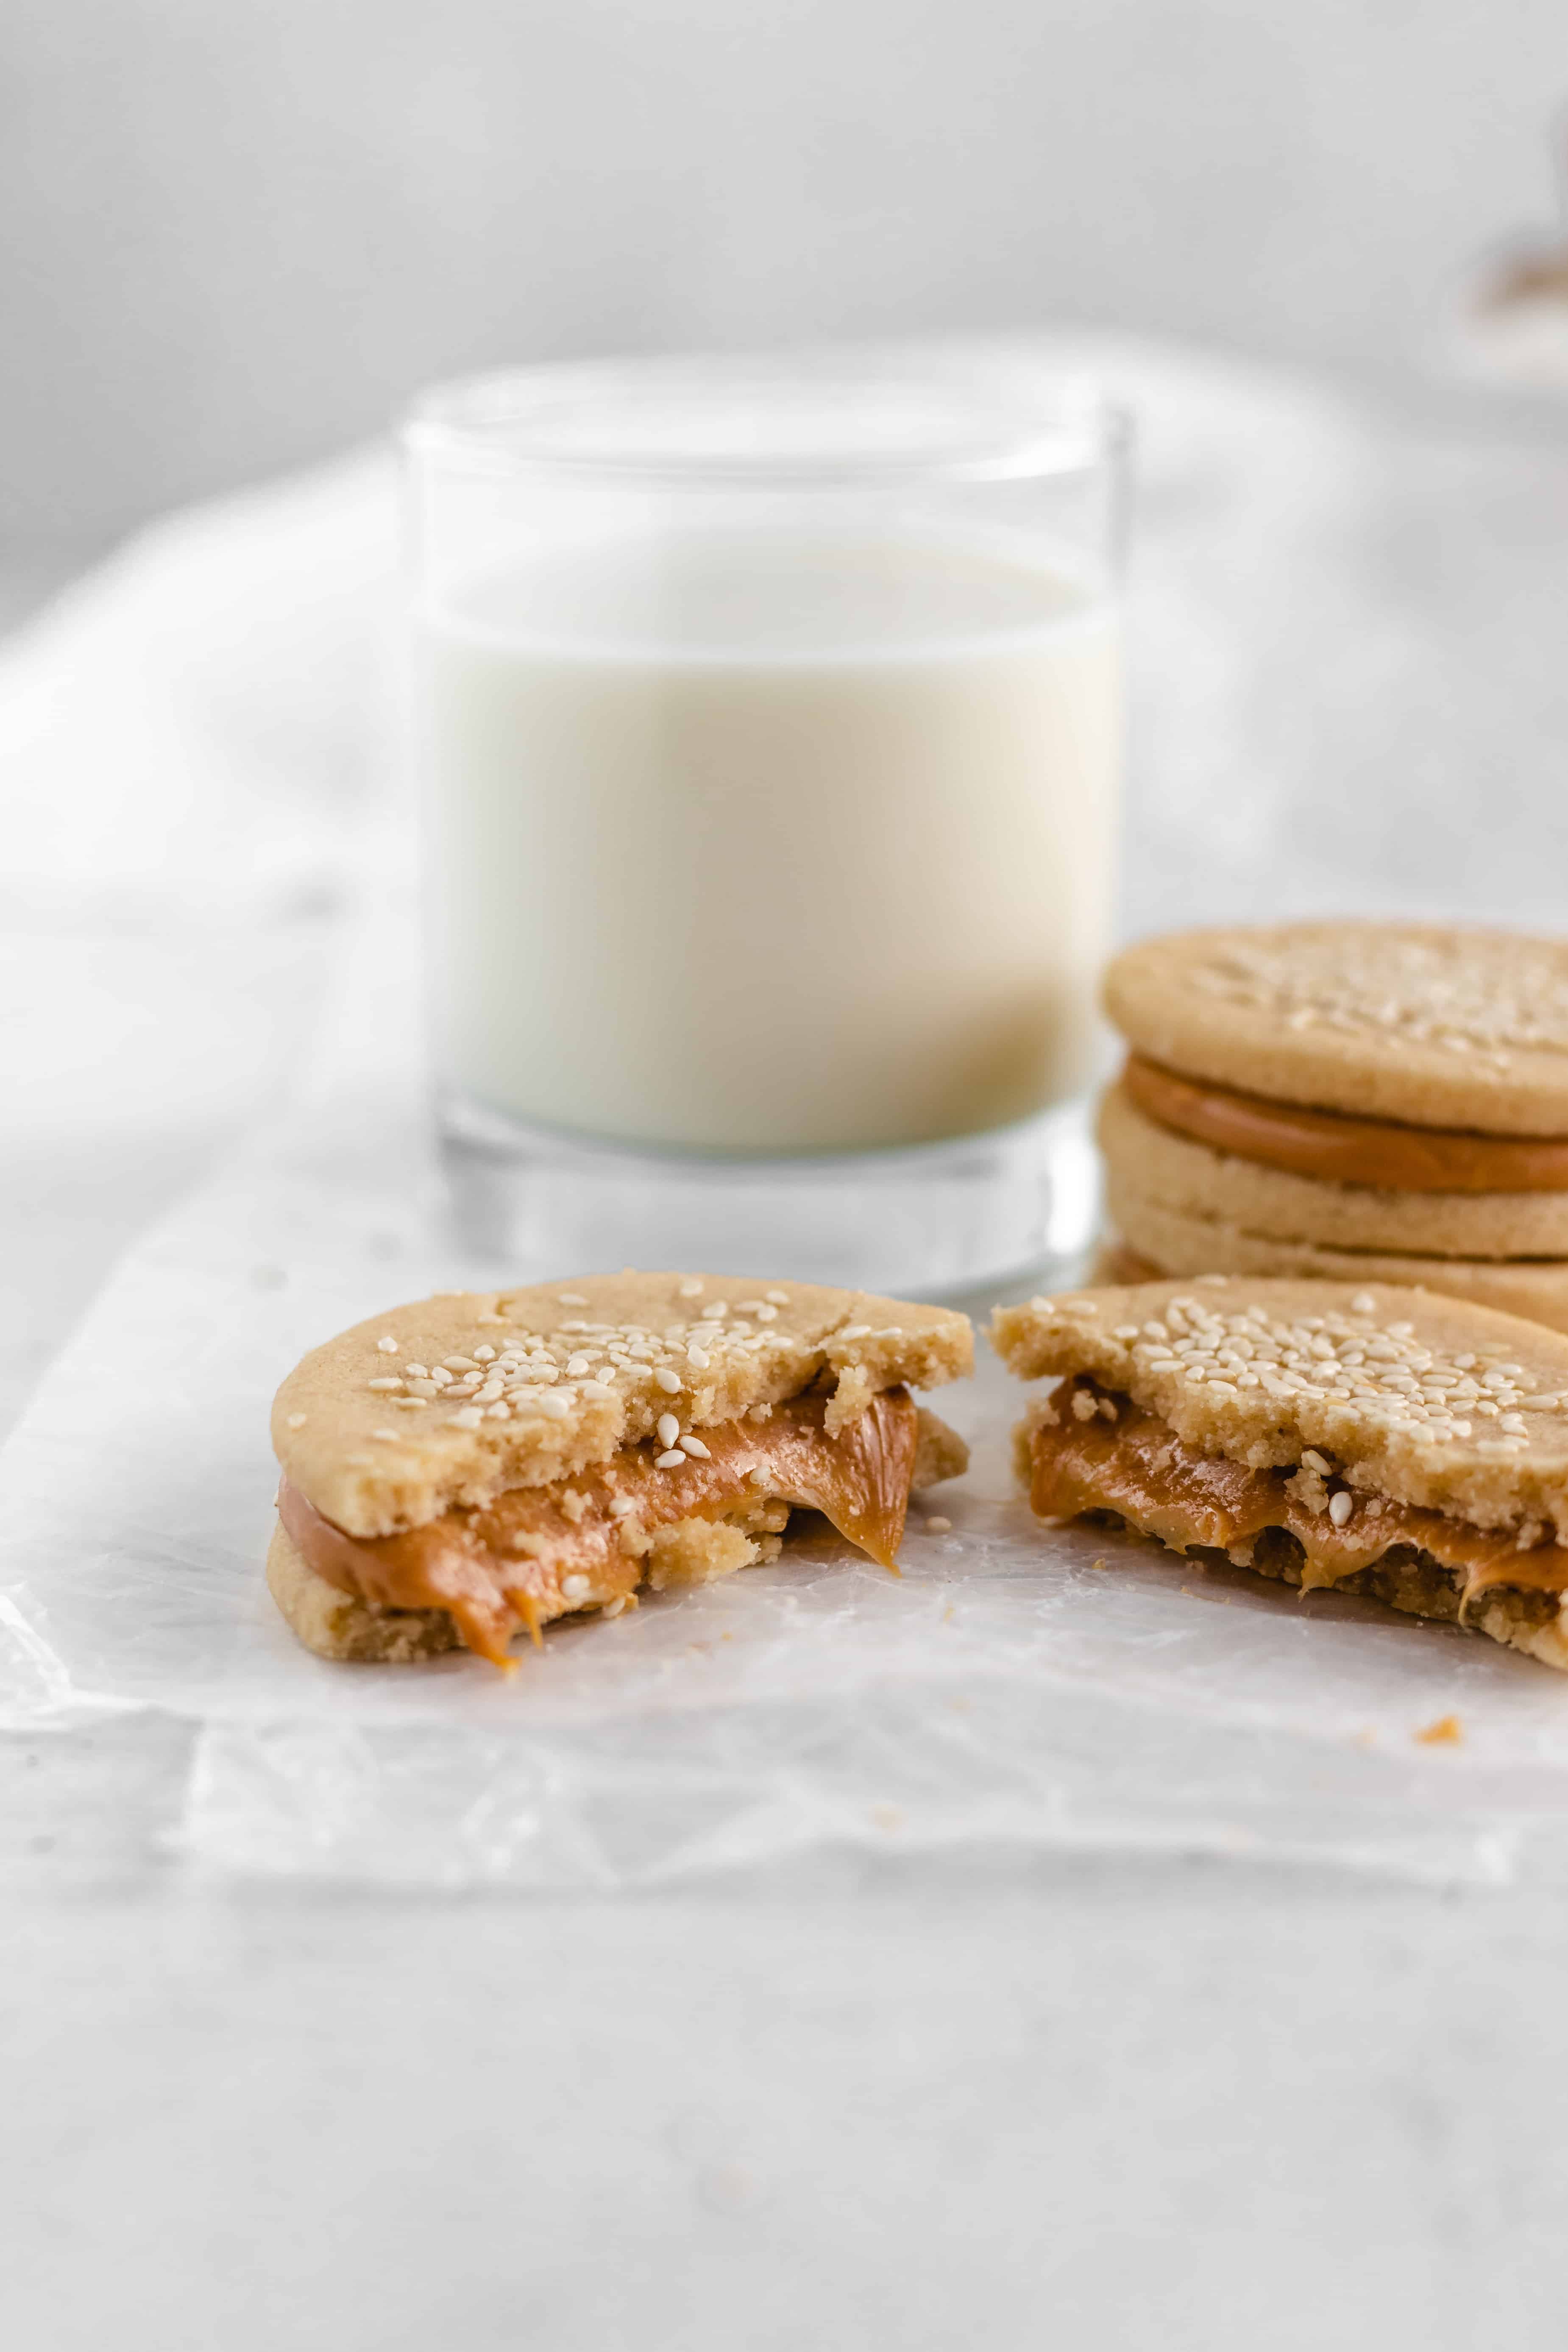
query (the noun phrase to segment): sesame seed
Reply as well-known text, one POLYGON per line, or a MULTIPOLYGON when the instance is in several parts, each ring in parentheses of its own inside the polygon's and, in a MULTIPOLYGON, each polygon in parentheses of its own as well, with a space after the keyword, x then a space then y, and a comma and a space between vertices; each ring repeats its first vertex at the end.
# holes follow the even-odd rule
POLYGON ((689 1433, 680 1439, 680 1444, 687 1455, 704 1460, 711 1459, 710 1450, 704 1443, 694 1435, 689 1433))
POLYGON ((681 1384, 679 1375, 668 1369, 660 1368, 655 1371, 654 1378, 659 1388, 668 1393, 679 1393, 681 1384))
POLYGON ((656 1457, 656 1466, 664 1469, 684 1466, 687 1458, 683 1452, 670 1448, 656 1457))
POLYGON ((1331 1469, 1331 1465, 1328 1460, 1314 1449, 1304 1449, 1301 1458, 1304 1464, 1321 1475, 1329 1475, 1331 1469))
POLYGON ((508 1421, 511 1416, 511 1407, 505 1400, 489 1404, 486 1418, 496 1421, 508 1421))
POLYGON ((391 1335, 385 1335, 377 1339, 376 1346, 380 1352, 395 1354, 398 1350, 398 1343, 391 1335))
POLYGON ((613 1398, 616 1392, 613 1385, 602 1380, 589 1379, 582 1382, 582 1392, 583 1396, 602 1400, 613 1398))
POLYGON ((1369 1316, 1375 1312, 1376 1301, 1372 1293, 1364 1290, 1355 1293, 1351 1301, 1352 1310, 1359 1315, 1369 1316))
POLYGON ((476 1318, 477 1323, 483 1326, 496 1326, 502 1325, 505 1319, 500 1314, 486 1311, 479 1314, 476 1318))
POLYGON ((780 1289, 772 1289, 765 1294, 767 1302, 778 1307, 787 1306, 790 1302, 789 1294, 780 1289))
POLYGON ((398 1433, 395 1430, 384 1426, 372 1431, 371 1434, 373 1438, 379 1441, 394 1443, 399 1442, 398 1433))
POLYGON ((403 1384, 401 1378, 389 1376, 370 1381, 367 1385, 372 1391, 395 1392, 402 1388, 403 1384))
POLYGON ((584 1295, 574 1293, 563 1293, 557 1295, 559 1304, 574 1307, 586 1307, 590 1302, 584 1295))
POLYGON ((631 1497, 620 1496, 614 1499, 608 1506, 609 1516, 615 1519, 621 1519, 631 1514, 637 1506, 631 1497))
POLYGON ((477 1428, 481 1423, 482 1415, 479 1408, 469 1405, 458 1410, 453 1416, 453 1425, 466 1429, 477 1428))
POLYGON ((935 1533, 945 1533, 951 1531, 952 1523, 949 1517, 934 1514, 926 1519, 925 1524, 929 1531, 935 1533))
POLYGON ((679 1433, 679 1424, 676 1416, 669 1412, 660 1415, 656 1424, 657 1434, 662 1445, 667 1448, 673 1446, 679 1433))
POLYGON ((776 1320, 778 1309, 773 1305, 765 1302, 757 1304, 753 1311, 757 1321, 769 1322, 776 1320))
POLYGON ((697 1370, 705 1370, 710 1367, 711 1359, 709 1353, 698 1344, 692 1343, 688 1348, 687 1354, 689 1362, 697 1370))
POLYGON ((489 1344, 481 1344, 475 1347, 473 1353, 475 1360, 484 1364, 495 1360, 497 1351, 489 1344))
POLYGON ((426 1401, 421 1396, 404 1395, 393 1401, 399 1409, 423 1411, 426 1409, 426 1401))
POLYGON ((298 1430, 306 1424, 308 1416, 303 1412, 296 1412, 286 1416, 286 1426, 290 1430, 298 1430))
POLYGON ((1342 1489, 1331 1496, 1329 1506, 1329 1515, 1333 1525, 1338 1528, 1343 1528, 1351 1518, 1353 1507, 1352 1497, 1348 1491, 1342 1489))
POLYGON ((534 1409, 544 1413, 547 1417, 559 1420, 568 1417, 571 1408, 569 1400, 560 1392, 547 1391, 538 1396, 534 1409))
POLYGON ((678 1294, 680 1297, 689 1299, 699 1297, 702 1293, 705 1286, 701 1277, 688 1277, 680 1282, 678 1287, 678 1294))
POLYGON ((405 1373, 406 1377, 424 1380, 429 1378, 428 1369, 421 1363, 411 1360, 405 1365, 405 1373))
POLYGON ((569 1378, 577 1378, 586 1373, 589 1369, 589 1359, 580 1354, 572 1356, 564 1368, 569 1378))
POLYGON ((561 1588, 562 1598, 569 1602, 580 1603, 588 1598, 591 1588, 589 1579, 581 1573, 568 1575, 562 1580, 561 1588))
POLYGON ((454 1353, 442 1360, 442 1367, 450 1372, 458 1373, 468 1373, 477 1369, 472 1358, 454 1353))
POLYGON ((871 1327, 861 1324, 843 1328, 837 1336, 842 1340, 849 1341, 870 1337, 871 1327))
POLYGON ((409 1381, 408 1385, 415 1400, 427 1401, 439 1395, 440 1390, 433 1378, 409 1381))

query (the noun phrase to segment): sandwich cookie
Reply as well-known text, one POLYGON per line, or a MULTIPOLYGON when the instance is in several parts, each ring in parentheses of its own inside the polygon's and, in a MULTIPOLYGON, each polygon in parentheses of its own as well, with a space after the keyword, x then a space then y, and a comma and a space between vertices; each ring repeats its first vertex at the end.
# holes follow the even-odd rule
POLYGON ((1466 1302, 1394 1286, 1210 1276, 1199 1281, 1088 1290, 997 1311, 992 1333, 999 1353, 1020 1378, 1051 1377, 1016 1434, 1016 1461, 1037 1516, 1051 1523, 1086 1513, 1107 1514, 1179 1553, 1208 1553, 1305 1589, 1331 1585, 1422 1616, 1455 1620, 1568 1671, 1568 1337, 1466 1302))
POLYGON ((1121 1281, 1218 1272, 1415 1284, 1568 1329, 1568 944, 1447 926, 1342 921, 1184 933, 1141 943, 1114 961, 1105 982, 1106 1009, 1131 1048, 1124 1069, 1101 1103, 1099 1128, 1116 1238, 1100 1263, 1102 1275, 1121 1281))
POLYGON ((496 1294, 454 1293, 394 1309, 314 1349, 281 1385, 272 1412, 272 1437, 282 1475, 267 1580, 282 1613, 305 1646, 328 1658, 403 1663, 463 1645, 504 1666, 513 1637, 568 1613, 635 1606, 637 1587, 702 1581, 776 1555, 792 1509, 817 1510, 872 1559, 893 1569, 910 1493, 966 1468, 963 1442, 909 1395, 971 1371, 972 1329, 963 1315, 838 1289, 725 1277, 625 1273, 496 1294))

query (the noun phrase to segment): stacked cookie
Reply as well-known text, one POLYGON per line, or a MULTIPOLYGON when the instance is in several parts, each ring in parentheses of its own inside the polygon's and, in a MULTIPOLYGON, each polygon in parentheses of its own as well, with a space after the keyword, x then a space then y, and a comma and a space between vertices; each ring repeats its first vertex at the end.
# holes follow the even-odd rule
POLYGON ((1114 1238, 1101 1262, 1104 1277, 1127 1281, 1215 1273, 1414 1284, 1568 1329, 1568 943, 1447 926, 1342 921, 1187 932, 1144 942, 1118 957, 1106 978, 1105 1006, 1131 1048, 1125 1067, 1102 1101, 1099 1128, 1114 1238))

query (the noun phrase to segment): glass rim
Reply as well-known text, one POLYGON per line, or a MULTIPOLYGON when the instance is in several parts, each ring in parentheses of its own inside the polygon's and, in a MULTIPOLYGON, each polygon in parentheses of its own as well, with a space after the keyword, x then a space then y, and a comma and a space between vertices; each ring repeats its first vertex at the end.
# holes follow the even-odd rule
POLYGON ((1132 443, 1132 418, 1093 375, 1008 350, 956 341, 553 362, 489 371, 434 383, 407 406, 398 434, 405 457, 451 473, 500 478, 536 476, 611 486, 760 490, 896 483, 1016 481, 1116 469, 1132 443), (819 425, 802 438, 802 426, 815 415, 819 425))

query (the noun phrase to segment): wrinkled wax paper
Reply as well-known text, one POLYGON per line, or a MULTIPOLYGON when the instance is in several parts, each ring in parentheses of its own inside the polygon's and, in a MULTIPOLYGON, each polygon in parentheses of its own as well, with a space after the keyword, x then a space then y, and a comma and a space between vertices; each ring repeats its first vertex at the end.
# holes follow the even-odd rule
POLYGON ((981 1375, 934 1400, 974 1444, 972 1472, 914 1512, 898 1580, 825 1532, 794 1538, 778 1562, 622 1615, 555 1628, 509 1679, 465 1654, 397 1670, 329 1665, 296 1645, 262 1582, 275 1481, 267 1412, 276 1383, 309 1346, 398 1298, 506 1278, 444 1241, 417 1104, 393 1074, 373 989, 332 1022, 334 1077, 309 1086, 289 1129, 188 1202, 122 1263, 0 1460, 0 1724, 61 1727, 112 1710, 164 1709, 197 1727, 177 1843, 228 1868, 399 1883, 615 1890, 761 1864, 832 1845, 892 1852, 1088 1848, 1245 1854, 1431 1878, 1498 1879, 1549 1862, 1568 1825, 1568 1679, 1479 1638, 1322 1593, 1302 1600, 1238 1571, 1208 1572, 1107 1528, 1040 1528, 1012 1487, 1006 1441, 1024 1393, 981 1345, 981 1375), (1459 1745, 1423 1746, 1415 1734, 1451 1714, 1463 1728, 1459 1745))

